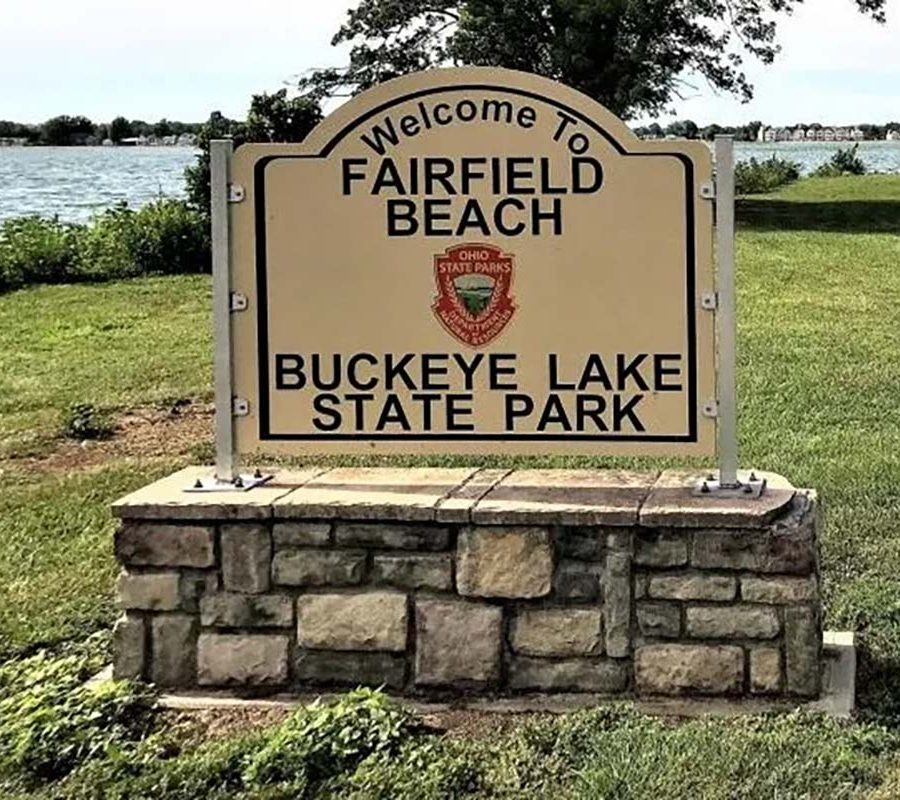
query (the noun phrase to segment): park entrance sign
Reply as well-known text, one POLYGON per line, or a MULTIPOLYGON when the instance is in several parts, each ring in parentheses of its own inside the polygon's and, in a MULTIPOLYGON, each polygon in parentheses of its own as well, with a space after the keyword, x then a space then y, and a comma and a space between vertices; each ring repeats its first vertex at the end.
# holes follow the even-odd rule
POLYGON ((234 397, 233 450, 243 454, 380 453, 474 453, 713 454, 716 436, 715 309, 711 152, 703 142, 640 142, 622 121, 585 96, 547 79, 497 68, 433 70, 391 81, 354 98, 322 122, 302 144, 245 144, 229 159, 228 249, 232 311, 226 335, 233 374, 226 397, 234 397))

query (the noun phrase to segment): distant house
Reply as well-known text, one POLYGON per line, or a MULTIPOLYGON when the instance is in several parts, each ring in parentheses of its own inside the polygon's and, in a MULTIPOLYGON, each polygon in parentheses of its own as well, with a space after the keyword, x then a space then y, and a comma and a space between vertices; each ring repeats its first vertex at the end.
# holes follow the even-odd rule
POLYGON ((900 130, 890 130, 886 132, 885 139, 889 141, 900 141, 900 130))

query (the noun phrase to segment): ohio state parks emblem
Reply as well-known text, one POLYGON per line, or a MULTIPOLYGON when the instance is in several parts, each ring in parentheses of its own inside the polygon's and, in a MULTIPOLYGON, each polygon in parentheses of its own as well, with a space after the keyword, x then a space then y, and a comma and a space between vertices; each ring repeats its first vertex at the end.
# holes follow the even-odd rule
POLYGON ((432 307, 434 314, 446 330, 459 341, 472 347, 481 347, 490 343, 503 331, 516 310, 511 293, 514 268, 513 256, 492 245, 468 243, 452 247, 434 257, 434 268, 438 294, 432 307))

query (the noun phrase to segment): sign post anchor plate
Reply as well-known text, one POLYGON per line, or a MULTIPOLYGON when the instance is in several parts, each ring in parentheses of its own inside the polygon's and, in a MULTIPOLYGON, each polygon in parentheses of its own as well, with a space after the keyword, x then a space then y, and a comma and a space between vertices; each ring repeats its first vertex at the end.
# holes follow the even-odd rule
POLYGON ((251 473, 243 473, 236 475, 233 480, 225 480, 217 478, 214 474, 208 477, 198 478, 193 485, 184 488, 185 492, 203 493, 233 491, 246 491, 265 484, 273 478, 273 474, 263 474, 259 469, 251 473))
POLYGON ((721 480, 721 475, 710 474, 707 478, 697 482, 694 487, 692 494, 698 497, 708 497, 712 499, 759 499, 764 493, 767 486, 766 478, 760 478, 753 470, 742 477, 741 473, 737 475, 737 485, 724 485, 721 480))

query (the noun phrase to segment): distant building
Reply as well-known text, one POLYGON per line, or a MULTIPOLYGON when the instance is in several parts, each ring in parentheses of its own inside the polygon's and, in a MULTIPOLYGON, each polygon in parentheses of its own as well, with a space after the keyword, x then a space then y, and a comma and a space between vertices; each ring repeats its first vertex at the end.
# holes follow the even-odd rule
POLYGON ((887 141, 900 141, 900 130, 888 130, 885 137, 887 141))

